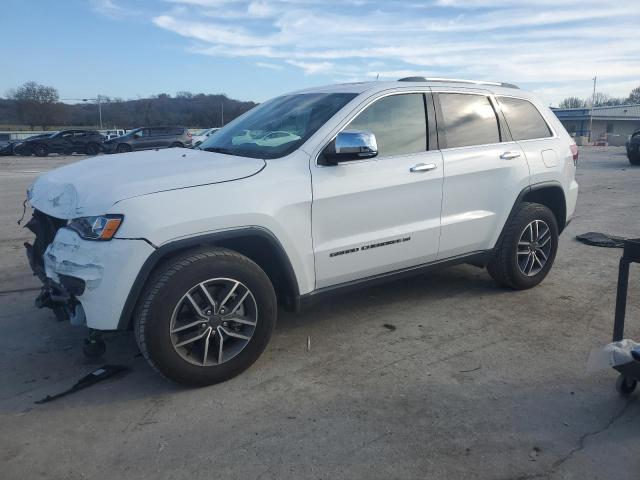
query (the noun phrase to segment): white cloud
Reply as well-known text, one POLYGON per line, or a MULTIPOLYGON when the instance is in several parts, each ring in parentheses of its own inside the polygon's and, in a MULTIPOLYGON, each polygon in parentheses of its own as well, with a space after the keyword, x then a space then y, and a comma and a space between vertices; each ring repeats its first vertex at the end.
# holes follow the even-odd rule
POLYGON ((392 78, 421 74, 430 76, 472 78, 522 83, 545 93, 554 101, 572 85, 581 85, 595 75, 602 79, 602 90, 614 95, 627 94, 620 90, 640 80, 640 44, 637 40, 637 9, 633 2, 605 2, 593 0, 531 0, 524 2, 513 0, 448 0, 393 2, 377 0, 169 0, 169 4, 181 6, 153 17, 153 22, 159 27, 177 34, 192 42, 185 46, 189 51, 219 57, 250 57, 258 64, 301 69, 305 74, 347 79, 392 78))
POLYGON ((119 18, 123 17, 137 15, 141 13, 134 9, 124 7, 118 4, 113 0, 91 0, 91 4, 93 8, 93 10, 102 15, 107 16, 113 18, 119 18))
POLYGON ((265 68, 273 70, 282 70, 284 67, 281 65, 271 63, 263 62, 256 62, 255 65, 262 68, 265 68))
POLYGON ((335 66, 332 62, 304 62, 289 60, 286 62, 304 70, 305 74, 309 75, 313 74, 324 73, 330 73, 334 70, 335 66))

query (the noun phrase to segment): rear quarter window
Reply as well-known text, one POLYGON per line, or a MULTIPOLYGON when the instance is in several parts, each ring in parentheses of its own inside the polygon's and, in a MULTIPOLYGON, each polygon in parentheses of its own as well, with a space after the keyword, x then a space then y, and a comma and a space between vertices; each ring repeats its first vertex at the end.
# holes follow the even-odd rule
POLYGON ((497 97, 500 106, 505 117, 513 138, 516 141, 551 137, 552 133, 548 125, 536 107, 528 101, 509 97, 497 97))
POLYGON ((446 137, 446 148, 454 148, 499 143, 500 135, 497 117, 488 97, 483 95, 474 94, 438 93, 442 114, 443 132, 446 137))

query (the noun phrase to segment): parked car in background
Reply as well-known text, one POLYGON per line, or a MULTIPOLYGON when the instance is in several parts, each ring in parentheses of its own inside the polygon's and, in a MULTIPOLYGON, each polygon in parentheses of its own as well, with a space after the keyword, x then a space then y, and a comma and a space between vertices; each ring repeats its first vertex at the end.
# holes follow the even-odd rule
POLYGON ((108 140, 104 142, 103 146, 105 153, 122 153, 139 150, 175 147, 190 147, 192 143, 191 133, 184 127, 144 127, 133 130, 125 135, 108 140))
POLYGON ((195 147, 202 143, 204 141, 211 135, 217 131, 221 129, 219 128, 208 128, 210 129, 205 129, 200 131, 192 136, 192 145, 195 147))
POLYGON ((52 153, 56 153, 62 155, 69 155, 75 153, 81 153, 89 155, 97 155, 102 149, 102 136, 98 131, 92 130, 63 130, 47 135, 40 135, 25 140, 23 145, 20 147, 26 155, 36 154, 36 156, 45 157, 52 153))
POLYGON ((628 159, 631 165, 640 165, 640 129, 632 134, 629 138, 626 143, 626 150, 628 159))
POLYGON ((0 143, 0 156, 4 156, 13 155, 13 148, 15 143, 18 143, 16 142, 5 142, 7 141, 0 143))
POLYGON ((255 141, 256 144, 262 146, 270 146, 274 147, 282 145, 286 143, 296 141, 302 137, 293 133, 288 132, 284 131, 275 131, 269 133, 261 138, 255 141))
POLYGON ((57 132, 49 132, 44 134, 39 134, 28 137, 25 139, 16 140, 12 140, 9 144, 5 145, 3 150, 5 155, 32 155, 33 152, 31 151, 26 142, 42 138, 48 137, 57 132))
POLYGON ((100 132, 104 138, 106 140, 107 140, 121 136, 125 135, 126 131, 123 129, 113 129, 109 130, 101 130, 100 132))

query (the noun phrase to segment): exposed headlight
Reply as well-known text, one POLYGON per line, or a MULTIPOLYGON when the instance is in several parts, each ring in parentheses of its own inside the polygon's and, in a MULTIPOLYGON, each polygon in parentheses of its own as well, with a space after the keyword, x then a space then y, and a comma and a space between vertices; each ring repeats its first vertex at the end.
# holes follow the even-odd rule
POLYGON ((67 226, 77 232, 83 239, 92 240, 108 240, 112 239, 124 219, 123 215, 108 214, 108 215, 81 217, 70 220, 67 226))

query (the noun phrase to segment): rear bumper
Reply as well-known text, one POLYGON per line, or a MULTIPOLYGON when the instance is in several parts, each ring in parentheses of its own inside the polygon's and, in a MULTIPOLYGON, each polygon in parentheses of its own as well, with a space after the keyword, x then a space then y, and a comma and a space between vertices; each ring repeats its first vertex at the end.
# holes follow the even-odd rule
POLYGON ((70 317, 78 323, 86 318, 86 325, 92 329, 103 330, 117 330, 123 307, 133 283, 143 263, 154 250, 145 240, 114 239, 107 242, 100 242, 84 240, 74 231, 67 228, 59 228, 53 241, 46 249, 43 256, 45 286, 39 300, 47 306, 57 305, 65 309, 70 317))
POLYGON ((113 153, 115 152, 116 144, 112 143, 113 144, 109 144, 103 143, 102 145, 102 149, 103 153, 113 153))

